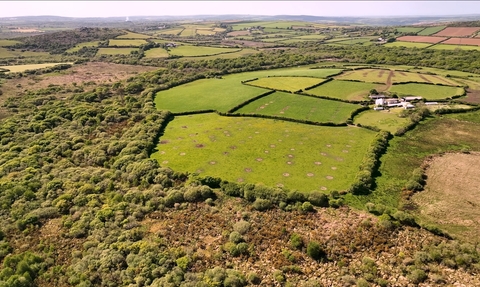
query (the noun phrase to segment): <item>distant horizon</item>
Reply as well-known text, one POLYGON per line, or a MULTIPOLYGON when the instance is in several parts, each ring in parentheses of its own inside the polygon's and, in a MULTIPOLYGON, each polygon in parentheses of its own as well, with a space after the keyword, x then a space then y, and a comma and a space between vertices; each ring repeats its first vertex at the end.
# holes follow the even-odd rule
POLYGON ((180 17, 203 16, 239 15, 258 16, 280 16, 284 15, 295 16, 340 17, 420 17, 473 16, 480 15, 480 2, 474 1, 220 1, 102 1, 2 1, 2 8, 0 12, 0 18, 32 17, 37 16, 49 16, 83 18, 141 17, 164 17, 175 16, 180 17))

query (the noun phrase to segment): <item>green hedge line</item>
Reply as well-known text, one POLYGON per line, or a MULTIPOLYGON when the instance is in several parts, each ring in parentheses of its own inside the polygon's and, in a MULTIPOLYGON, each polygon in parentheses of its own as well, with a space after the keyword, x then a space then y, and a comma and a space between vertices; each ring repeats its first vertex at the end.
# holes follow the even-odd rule
POLYGON ((269 91, 264 93, 258 96, 252 98, 246 101, 239 104, 233 108, 226 112, 229 113, 233 113, 243 107, 259 99, 274 93, 276 92, 275 90, 271 90, 269 91))
POLYGON ((309 94, 305 92, 297 92, 297 94, 301 94, 301 95, 324 99, 330 100, 337 101, 354 104, 362 104, 372 102, 370 101, 363 101, 347 100, 336 98, 331 97, 327 96, 322 96, 309 94))
POLYGON ((431 83, 427 82, 409 81, 406 81, 402 82, 396 82, 391 84, 394 85, 411 84, 418 84, 435 85, 439 86, 454 87, 462 87, 464 86, 456 85, 458 86, 453 86, 440 83, 431 83))
POLYGON ((307 87, 303 89, 305 91, 315 88, 331 81, 335 79, 332 78, 330 77, 328 78, 324 81, 317 84, 315 84, 311 86, 307 87))
POLYGON ((208 109, 206 110, 190 111, 185 112, 173 113, 171 113, 175 116, 191 115, 198 114, 213 113, 217 112, 214 110, 208 109))
POLYGON ((322 122, 317 122, 305 120, 295 119, 277 116, 264 115, 258 114, 252 114, 230 113, 225 113, 216 111, 216 113, 222 116, 237 117, 246 117, 265 118, 270 119, 287 121, 305 124, 311 125, 322 126, 346 126, 348 125, 344 122, 345 123, 322 122))

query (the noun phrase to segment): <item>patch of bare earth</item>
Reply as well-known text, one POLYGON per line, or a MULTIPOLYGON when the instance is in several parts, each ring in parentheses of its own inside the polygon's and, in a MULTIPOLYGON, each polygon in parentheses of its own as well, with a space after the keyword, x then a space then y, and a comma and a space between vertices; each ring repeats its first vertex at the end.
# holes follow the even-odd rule
POLYGON ((469 154, 446 154, 440 157, 434 158, 430 164, 426 173, 428 178, 424 191, 414 195, 412 199, 419 207, 420 215, 424 217, 429 221, 436 223, 449 232, 467 240, 474 238, 478 238, 480 234, 480 178, 477 173, 480 168, 480 153, 473 153, 469 154))

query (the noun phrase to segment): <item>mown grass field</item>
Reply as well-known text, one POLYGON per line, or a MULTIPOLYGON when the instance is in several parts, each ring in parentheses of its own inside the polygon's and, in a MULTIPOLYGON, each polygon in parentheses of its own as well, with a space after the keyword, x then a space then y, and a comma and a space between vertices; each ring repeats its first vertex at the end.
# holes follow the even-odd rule
POLYGON ((71 48, 65 51, 70 53, 72 52, 75 52, 79 50, 83 47, 97 47, 99 42, 100 41, 90 41, 92 42, 87 42, 81 43, 72 48, 71 48))
POLYGON ((178 27, 180 28, 174 28, 162 30, 158 32, 158 35, 177 35, 181 33, 184 29, 183 27, 178 27))
POLYGON ((175 48, 171 48, 169 53, 172 55, 188 57, 205 56, 226 53, 231 53, 240 51, 240 49, 236 48, 219 48, 215 47, 195 46, 188 46, 184 45, 186 46, 179 46, 175 48))
POLYGON ((179 171, 197 173, 201 176, 212 176, 235 182, 260 183, 270 186, 285 187, 302 191, 321 190, 325 192, 347 189, 353 181, 363 156, 375 133, 364 129, 349 127, 322 127, 265 119, 230 117, 221 117, 215 114, 196 115, 177 117, 168 125, 152 158, 157 159, 161 165, 179 171))
POLYGON ((401 108, 394 108, 387 111, 387 110, 378 111, 372 110, 368 110, 363 112, 354 118, 354 124, 360 124, 366 126, 374 126, 379 128, 390 132, 393 134, 398 130, 403 127, 410 123, 410 119, 407 117, 399 117, 399 114, 405 109, 401 108))
POLYGON ((174 112, 199 111, 197 110, 213 109, 225 112, 239 104, 251 98, 268 91, 266 89, 244 85, 240 82, 252 79, 270 76, 298 76, 325 77, 337 73, 342 69, 311 69, 307 67, 293 68, 260 71, 234 74, 228 75, 220 79, 204 79, 185 84, 165 91, 158 92, 155 98, 155 104, 158 109, 165 109, 174 112))
POLYGON ((384 90, 386 88, 382 85, 370 83, 354 82, 348 81, 334 80, 304 92, 316 96, 324 96, 346 100, 365 100, 365 96, 368 96, 370 89, 384 90))
POLYGON ((362 81, 372 83, 386 83, 388 79, 390 71, 389 70, 379 69, 359 69, 361 70, 347 71, 340 75, 335 77, 336 79, 343 80, 349 80, 362 81))
POLYGON ((430 47, 429 48, 429 49, 446 50, 475 50, 480 51, 480 46, 461 45, 440 44, 437 44, 430 47))
POLYGON ((0 47, 10 46, 21 43, 20 41, 4 39, 0 39, 0 47))
POLYGON ((463 94, 464 93, 463 88, 451 87, 426 84, 408 83, 410 84, 404 84, 394 85, 388 90, 391 92, 396 93, 400 96, 409 96, 407 95, 415 96, 419 96, 429 100, 444 99, 463 94))
POLYGON ((50 54, 47 52, 36 52, 28 51, 22 52, 21 50, 17 50, 11 51, 6 48, 0 47, 0 58, 7 58, 23 56, 24 57, 38 57, 47 56, 50 54))
POLYGON ((383 45, 386 47, 402 47, 413 48, 417 48, 421 49, 426 48, 432 45, 433 44, 425 43, 406 42, 399 41, 395 41, 397 42, 387 43, 383 45))
POLYGON ((245 84, 270 89, 286 91, 293 92, 304 89, 311 86, 321 83, 325 81, 325 79, 316 78, 308 77, 270 77, 266 78, 261 78, 257 80, 249 82, 245 84))
POLYGON ((142 39, 128 39, 124 40, 112 39, 110 40, 109 41, 109 46, 120 46, 118 47, 125 46, 130 46, 137 47, 139 46, 147 43, 148 42, 142 39))
POLYGON ((45 68, 50 67, 61 64, 73 64, 71 63, 46 63, 42 64, 36 64, 18 65, 4 66, 0 66, 0 68, 7 69, 11 72, 22 72, 26 70, 32 70, 45 68))
POLYGON ((246 114, 258 114, 276 116, 302 120, 306 120, 318 122, 325 122, 342 123, 346 121, 352 112, 360 107, 359 105, 346 103, 342 102, 322 99, 301 95, 281 92, 276 92, 272 94, 251 103, 235 112, 237 113, 246 114))
POLYGON ((145 51, 145 57, 148 58, 165 58, 169 56, 169 53, 163 48, 155 48, 145 51))
POLYGON ((400 27, 395 29, 397 30, 397 31, 401 33, 417 33, 425 28, 421 27, 400 27))
POLYGON ((118 36, 117 35, 116 39, 147 39, 152 37, 149 35, 147 35, 136 33, 131 32, 127 31, 127 34, 118 36))
POLYGON ((260 53, 260 51, 253 49, 244 48, 236 52, 226 53, 213 55, 205 56, 188 57, 184 57, 177 59, 180 61, 191 61, 192 59, 199 60, 223 59, 231 59, 248 55, 252 55, 255 54, 260 53))
POLYGON ((335 41, 334 44, 351 45, 358 44, 367 45, 371 45, 372 43, 370 40, 373 38, 347 38, 349 39, 344 39, 339 41, 335 41))
POLYGON ((132 51, 136 51, 139 49, 133 48, 99 48, 99 49, 96 55, 127 55, 131 53, 132 51))
POLYGON ((417 35, 422 36, 427 36, 432 35, 446 28, 446 26, 437 26, 433 27, 428 27, 424 29, 417 33, 417 35))

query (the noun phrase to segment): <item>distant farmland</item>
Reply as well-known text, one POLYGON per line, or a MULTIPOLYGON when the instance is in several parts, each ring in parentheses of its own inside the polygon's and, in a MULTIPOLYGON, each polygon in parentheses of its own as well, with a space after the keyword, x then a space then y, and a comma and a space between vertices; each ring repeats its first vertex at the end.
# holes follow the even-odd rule
POLYGON ((448 27, 443 30, 435 34, 434 36, 447 36, 456 37, 469 36, 473 34, 477 31, 480 30, 480 27, 448 27))
POLYGON ((219 48, 215 47, 197 46, 188 46, 184 45, 186 46, 179 46, 175 48, 170 49, 170 54, 173 55, 188 57, 205 56, 218 54, 227 53, 237 52, 241 49, 235 48, 219 48))
POLYGON ((109 46, 132 46, 137 47, 139 46, 148 43, 144 40, 140 39, 126 40, 122 40, 112 39, 110 40, 109 41, 109 46))
POLYGON ((264 88, 293 92, 318 84, 326 80, 325 79, 306 77, 269 77, 267 78, 263 78, 253 81, 248 82, 247 84, 264 88))
POLYGON ((397 39, 397 40, 402 41, 411 42, 430 43, 438 43, 447 39, 446 37, 441 37, 421 36, 403 36, 398 38, 397 39))
POLYGON ((447 44, 462 45, 473 45, 480 46, 480 39, 478 38, 451 38, 447 40, 441 43, 443 44, 447 44))
POLYGON ((133 51, 138 51, 138 49, 136 48, 99 48, 97 55, 103 55, 101 54, 108 55, 126 55, 130 54, 133 51))
POLYGON ((422 97, 428 100, 435 100, 451 98, 451 97, 456 96, 462 95, 464 92, 463 88, 450 87, 426 84, 408 83, 410 84, 405 84, 393 85, 388 91, 396 93, 401 96, 417 96, 422 97))
POLYGON ((371 89, 377 89, 381 90, 383 86, 378 84, 357 82, 348 81, 334 80, 304 92, 311 95, 335 98, 346 100, 365 100, 365 95, 366 97, 371 89))
POLYGON ((424 29, 417 33, 417 35, 422 36, 428 36, 436 33, 444 29, 447 26, 436 26, 432 27, 428 27, 424 29))
POLYGON ((426 48, 432 45, 433 44, 427 43, 408 42, 396 41, 395 42, 389 43, 384 44, 385 47, 399 47, 416 48, 420 48, 418 49, 426 48))

